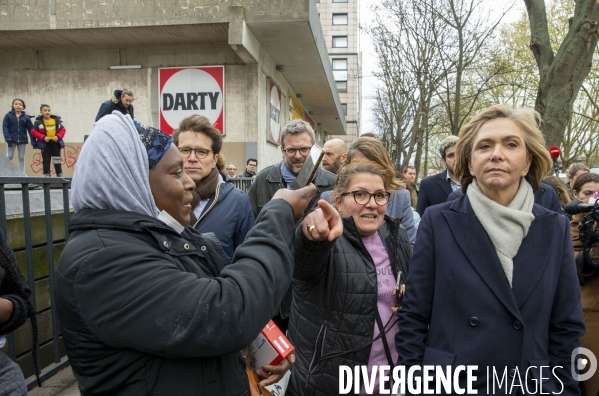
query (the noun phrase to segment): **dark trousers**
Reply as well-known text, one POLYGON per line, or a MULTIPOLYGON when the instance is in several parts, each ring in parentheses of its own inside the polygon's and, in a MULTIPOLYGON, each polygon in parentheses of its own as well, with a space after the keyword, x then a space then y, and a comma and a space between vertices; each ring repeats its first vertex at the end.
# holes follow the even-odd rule
POLYGON ((44 150, 41 151, 42 155, 43 163, 43 173, 46 175, 51 174, 50 167, 50 160, 54 165, 55 171, 57 175, 62 175, 61 162, 61 147, 59 143, 51 140, 46 142, 46 146, 44 150))

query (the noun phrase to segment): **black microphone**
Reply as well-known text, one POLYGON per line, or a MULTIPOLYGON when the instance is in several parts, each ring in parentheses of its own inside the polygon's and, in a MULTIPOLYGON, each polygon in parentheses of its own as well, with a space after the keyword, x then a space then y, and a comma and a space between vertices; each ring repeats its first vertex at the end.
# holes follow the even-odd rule
POLYGON ((583 203, 582 201, 578 200, 574 200, 565 205, 564 210, 566 213, 574 215, 574 214, 590 212, 594 208, 595 204, 591 204, 583 203))

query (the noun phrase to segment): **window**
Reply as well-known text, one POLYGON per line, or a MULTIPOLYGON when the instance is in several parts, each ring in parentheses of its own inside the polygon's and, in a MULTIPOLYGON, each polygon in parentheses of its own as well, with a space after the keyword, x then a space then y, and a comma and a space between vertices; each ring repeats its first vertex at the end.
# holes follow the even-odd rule
POLYGON ((336 81, 336 85, 338 93, 347 93, 347 81, 336 81))
POLYGON ((349 1, 347 0, 334 0, 331 2, 336 3, 346 3, 349 1))
POLYGON ((347 64, 348 66, 347 59, 348 58, 341 58, 337 59, 333 59, 332 61, 332 64, 333 70, 347 70, 347 64))
POLYGON ((333 26, 334 25, 348 25, 348 14, 346 13, 342 13, 344 14, 333 14, 332 19, 333 26))
POLYGON ((347 116, 347 103, 341 103, 341 104, 343 115, 347 116))
POLYGON ((332 39, 332 47, 335 48, 347 48, 348 46, 348 36, 333 36, 332 39))
POLYGON ((347 58, 341 58, 339 59, 332 59, 332 65, 333 73, 335 81, 347 81, 347 74, 348 62, 347 58))

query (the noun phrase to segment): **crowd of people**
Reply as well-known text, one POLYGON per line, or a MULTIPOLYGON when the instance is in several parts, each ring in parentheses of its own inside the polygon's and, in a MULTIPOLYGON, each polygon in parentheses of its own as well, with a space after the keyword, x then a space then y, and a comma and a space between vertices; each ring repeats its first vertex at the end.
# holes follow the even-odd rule
MULTIPOLYGON (((70 222, 70 236, 56 269, 57 308, 65 347, 82 395, 250 395, 243 354, 271 318, 293 345, 296 351, 277 365, 259 368, 259 391, 288 375, 287 395, 339 395, 339 366, 394 367, 477 365, 473 387, 484 395, 493 379, 486 367, 508 372, 510 382, 519 372, 522 395, 534 388, 546 393, 598 395, 599 374, 581 383, 572 375, 572 353, 581 345, 599 356, 599 248, 578 234, 578 224, 587 221, 584 213, 569 216, 562 209, 572 198, 587 203, 599 190, 599 177, 582 164, 571 165, 566 182, 551 176, 552 166, 536 111, 496 105, 479 112, 457 135, 443 140, 438 152, 447 169, 418 183, 415 166, 398 173, 377 136, 362 136, 349 145, 337 138, 325 142, 323 159, 308 188, 291 189, 316 139, 312 127, 304 120, 293 120, 281 131, 281 161, 256 172, 257 160, 250 158, 240 176, 236 164, 222 160, 222 136, 203 115, 187 116, 171 136, 134 121, 131 103, 99 117, 80 155, 72 183, 71 197, 75 213, 70 222), (232 178, 253 177, 247 194, 233 186, 232 178), (550 377, 538 367, 550 367, 550 377)), ((51 148, 65 135, 61 120, 44 105, 36 123, 52 161, 55 156, 51 148), (55 135, 49 137, 47 119, 54 120, 55 135)), ((6 319, 4 291, 0 300, 0 331, 6 319)), ((24 113, 23 101, 12 108, 18 122, 24 113)), ((455 377, 456 384, 466 389, 466 374, 455 377)), ((375 378, 375 395, 383 384, 375 378)), ((367 394, 363 383, 359 393, 367 394)))

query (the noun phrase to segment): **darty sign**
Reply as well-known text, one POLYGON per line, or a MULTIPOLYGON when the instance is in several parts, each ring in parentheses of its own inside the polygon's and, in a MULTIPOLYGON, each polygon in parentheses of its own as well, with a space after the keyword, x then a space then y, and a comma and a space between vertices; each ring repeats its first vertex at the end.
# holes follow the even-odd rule
POLYGON ((159 92, 160 130, 170 134, 176 129, 183 118, 193 114, 199 114, 207 117, 218 130, 224 133, 224 66, 209 66, 205 67, 171 68, 159 68, 159 92))

